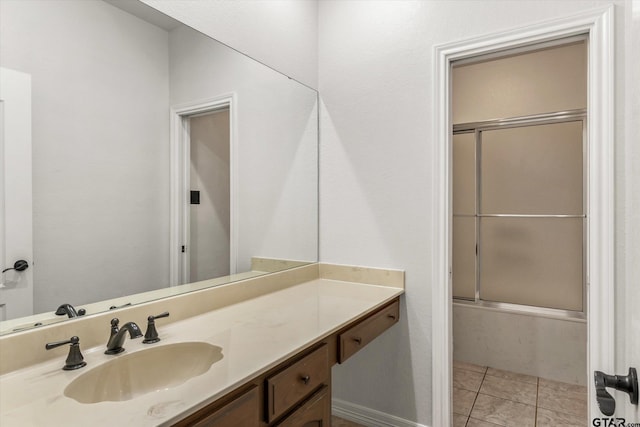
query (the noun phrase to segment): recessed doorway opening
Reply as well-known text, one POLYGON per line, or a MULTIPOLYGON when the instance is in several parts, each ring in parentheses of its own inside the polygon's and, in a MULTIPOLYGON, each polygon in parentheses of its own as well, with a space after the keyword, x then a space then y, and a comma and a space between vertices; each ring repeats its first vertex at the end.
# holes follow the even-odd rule
POLYGON ((230 275, 230 138, 230 117, 228 107, 214 111, 188 117, 190 133, 190 198, 189 235, 186 253, 189 259, 189 283, 211 278, 230 275))
POLYGON ((586 315, 586 196, 588 192, 585 163, 587 100, 587 54, 585 37, 573 37, 522 49, 504 51, 488 59, 483 56, 452 63, 452 221, 453 409, 455 419, 532 423, 550 417, 572 419, 576 425, 587 424, 586 315), (580 392, 571 393, 573 412, 565 414, 557 399, 546 398, 559 392, 552 386, 558 381, 580 392), (518 412, 487 410, 486 403, 492 408, 517 406, 518 412), (467 405, 466 396, 476 393, 473 406, 467 405))
MULTIPOLYGON (((615 361, 613 341, 615 334, 613 300, 614 266, 613 163, 613 52, 612 48, 613 26, 613 7, 607 7, 578 15, 495 34, 439 46, 435 48, 434 118, 435 136, 433 174, 434 189, 433 208, 433 291, 432 295, 433 391, 433 425, 451 425, 453 414, 451 402, 453 383, 453 320, 454 316, 452 279, 453 271, 453 211, 452 188, 453 126, 455 122, 452 113, 452 67, 455 62, 488 55, 498 55, 511 49, 529 49, 533 46, 579 36, 586 36, 587 58, 586 142, 584 152, 584 164, 586 192, 584 203, 584 240, 585 264, 583 276, 589 293, 583 298, 583 312, 587 314, 586 327, 587 350, 585 380, 589 384, 588 373, 597 370, 613 370, 615 361)), ((593 385, 588 385, 588 417, 598 416, 593 385)), ((497 115, 479 120, 525 117, 529 114, 497 115)), ((580 324, 580 315, 566 322, 580 324)), ((483 280, 478 289, 482 297, 483 280)), ((536 317, 546 320, 545 314, 536 317)), ((483 307, 487 311, 495 309, 483 307)))
POLYGON ((235 274, 237 267, 237 221, 235 217, 237 200, 236 192, 237 184, 235 113, 234 95, 228 95, 208 101, 174 107, 172 111, 172 225, 170 246, 171 262, 171 285, 175 286, 207 279, 235 274))

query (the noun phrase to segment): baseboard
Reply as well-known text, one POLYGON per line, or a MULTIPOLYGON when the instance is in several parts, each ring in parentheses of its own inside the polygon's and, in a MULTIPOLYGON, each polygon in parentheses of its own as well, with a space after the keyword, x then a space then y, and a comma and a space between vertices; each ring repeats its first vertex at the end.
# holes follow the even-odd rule
POLYGON ((332 401, 332 414, 338 417, 369 427, 427 427, 427 426, 403 419, 396 416, 392 415, 359 405, 355 404, 339 399, 334 398, 332 401))

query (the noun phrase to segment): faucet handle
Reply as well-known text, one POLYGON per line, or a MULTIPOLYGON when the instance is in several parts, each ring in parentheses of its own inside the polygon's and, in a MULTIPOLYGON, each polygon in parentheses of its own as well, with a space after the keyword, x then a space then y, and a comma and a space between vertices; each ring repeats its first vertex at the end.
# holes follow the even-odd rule
POLYGON ((150 318, 154 318, 155 319, 169 317, 170 313, 167 311, 164 312, 158 315, 153 316, 149 316, 150 318))
POLYGON ((110 330, 110 338, 117 334, 119 330, 119 319, 117 318, 113 318, 110 322, 111 327, 110 330))
POLYGON ((70 350, 64 365, 63 370, 73 370, 81 368, 86 366, 86 362, 85 362, 80 350, 79 343, 79 337, 73 336, 68 340, 60 341, 46 344, 45 347, 46 350, 50 350, 66 344, 70 344, 70 350))
POLYGON ((149 316, 148 321, 147 330, 144 337, 143 343, 146 344, 156 343, 156 342, 160 341, 157 330, 155 326, 155 319, 167 317, 169 316, 169 312, 165 312, 155 316, 149 316))

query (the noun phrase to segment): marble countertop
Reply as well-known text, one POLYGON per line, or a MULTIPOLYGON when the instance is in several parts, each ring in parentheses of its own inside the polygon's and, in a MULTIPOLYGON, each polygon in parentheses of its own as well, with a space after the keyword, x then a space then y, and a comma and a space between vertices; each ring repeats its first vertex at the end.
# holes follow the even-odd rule
MULTIPOLYGON (((103 426, 119 425, 146 426, 168 425, 205 406, 253 378, 291 357, 310 344, 331 334, 365 313, 372 311, 403 293, 403 289, 324 279, 317 279, 163 326, 159 320, 157 326, 161 339, 153 348, 179 342, 206 342, 222 348, 223 358, 217 362, 205 373, 175 387, 146 394, 127 401, 83 404, 63 395, 63 391, 68 384, 88 370, 119 357, 103 355, 104 346, 82 349, 88 367, 73 371, 62 371, 65 356, 0 376, 0 426, 80 425, 103 426)), ((149 349, 141 340, 131 340, 127 337, 122 355, 149 349)))

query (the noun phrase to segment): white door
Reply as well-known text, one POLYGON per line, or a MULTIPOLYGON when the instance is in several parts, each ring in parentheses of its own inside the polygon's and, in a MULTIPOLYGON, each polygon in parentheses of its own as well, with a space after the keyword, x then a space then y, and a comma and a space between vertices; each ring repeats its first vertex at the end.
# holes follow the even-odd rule
POLYGON ((33 255, 32 228, 32 161, 31 138, 31 75, 0 67, 0 164, 2 168, 0 175, 0 264, 1 270, 12 267, 17 260, 26 260, 31 266, 23 271, 10 270, 2 274, 0 282, 0 321, 33 314, 33 268, 31 267, 33 255))

